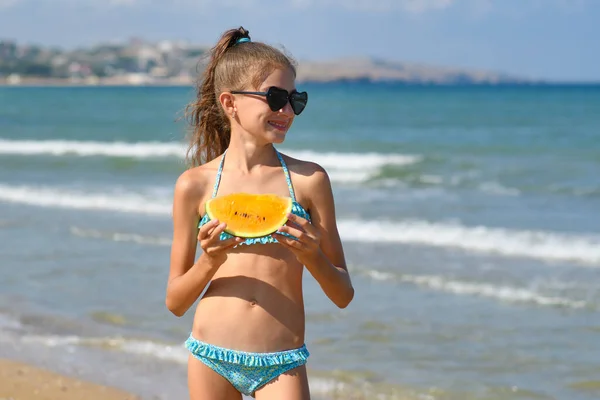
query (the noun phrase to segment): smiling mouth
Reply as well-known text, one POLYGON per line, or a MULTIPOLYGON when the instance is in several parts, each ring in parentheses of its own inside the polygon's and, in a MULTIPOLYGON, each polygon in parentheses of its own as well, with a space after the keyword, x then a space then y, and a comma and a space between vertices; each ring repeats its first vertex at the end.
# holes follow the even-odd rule
POLYGON ((268 124, 281 131, 286 131, 288 128, 288 123, 275 121, 268 121, 268 124))

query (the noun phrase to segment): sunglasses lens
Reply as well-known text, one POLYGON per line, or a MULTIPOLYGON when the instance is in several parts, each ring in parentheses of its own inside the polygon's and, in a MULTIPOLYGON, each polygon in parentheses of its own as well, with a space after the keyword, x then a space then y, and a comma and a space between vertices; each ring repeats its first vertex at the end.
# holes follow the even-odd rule
POLYGON ((295 114, 298 115, 303 111, 306 106, 308 97, 307 92, 293 92, 290 96, 286 90, 275 87, 271 87, 267 92, 267 101, 269 106, 272 111, 276 111, 281 110, 287 103, 289 99, 290 104, 295 114))
POLYGON ((308 98, 307 92, 294 92, 290 97, 291 102, 290 103, 293 110, 296 115, 298 115, 303 111, 306 106, 308 98))
POLYGON ((269 106, 272 111, 277 111, 281 109, 285 106, 288 101, 288 91, 274 87, 271 87, 267 93, 267 101, 269 106))

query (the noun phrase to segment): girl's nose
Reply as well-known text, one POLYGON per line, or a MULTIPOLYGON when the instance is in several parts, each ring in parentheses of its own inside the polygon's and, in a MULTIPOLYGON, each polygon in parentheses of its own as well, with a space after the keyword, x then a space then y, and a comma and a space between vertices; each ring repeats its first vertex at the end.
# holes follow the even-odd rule
POLYGON ((286 102, 286 103, 279 111, 285 114, 290 115, 294 115, 294 114, 293 110, 289 101, 286 102))

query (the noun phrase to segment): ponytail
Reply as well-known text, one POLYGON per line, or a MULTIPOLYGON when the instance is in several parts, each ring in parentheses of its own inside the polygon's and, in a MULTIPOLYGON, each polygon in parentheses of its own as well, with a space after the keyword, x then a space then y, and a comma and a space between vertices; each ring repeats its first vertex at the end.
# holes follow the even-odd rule
POLYGON ((197 87, 197 99, 186 107, 185 115, 193 129, 187 153, 188 163, 193 166, 197 166, 212 160, 225 151, 229 144, 231 129, 229 122, 218 101, 218 95, 215 89, 215 71, 218 64, 227 50, 240 38, 245 37, 249 38, 249 32, 241 27, 237 29, 233 29, 226 31, 216 45, 211 49, 209 62, 202 75, 201 82, 197 87))

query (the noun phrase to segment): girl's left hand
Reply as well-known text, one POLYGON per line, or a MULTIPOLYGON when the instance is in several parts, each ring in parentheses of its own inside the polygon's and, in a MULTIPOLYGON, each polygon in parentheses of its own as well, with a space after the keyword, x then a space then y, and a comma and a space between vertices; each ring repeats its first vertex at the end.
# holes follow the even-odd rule
POLYGON ((307 220, 289 212, 287 222, 274 234, 279 242, 293 252, 300 263, 306 265, 307 261, 316 258, 321 251, 320 246, 321 234, 319 230, 307 220), (298 239, 296 240, 280 234, 282 232, 287 233, 298 239))

